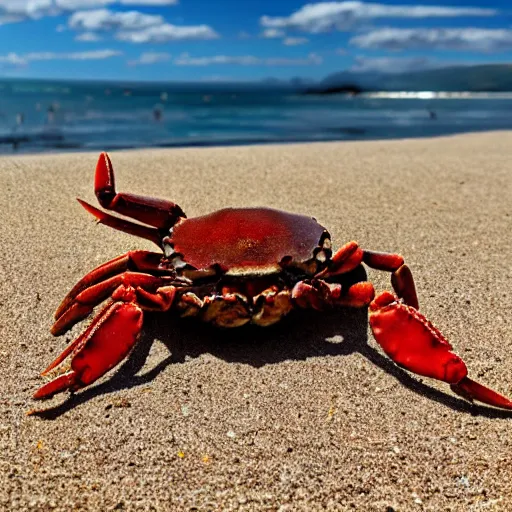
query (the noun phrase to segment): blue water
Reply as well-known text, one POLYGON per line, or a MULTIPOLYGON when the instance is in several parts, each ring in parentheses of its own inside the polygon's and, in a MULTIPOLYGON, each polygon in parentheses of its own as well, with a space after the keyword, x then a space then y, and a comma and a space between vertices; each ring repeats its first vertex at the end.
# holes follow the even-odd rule
POLYGON ((247 144, 269 142, 380 139, 431 136, 481 130, 512 129, 512 94, 441 96, 433 94, 366 94, 350 97, 341 95, 329 96, 310 96, 286 87, 212 84, 130 84, 90 82, 58 82, 3 80, 0 84, 0 153, 64 150, 108 150, 118 148, 168 146, 247 144))

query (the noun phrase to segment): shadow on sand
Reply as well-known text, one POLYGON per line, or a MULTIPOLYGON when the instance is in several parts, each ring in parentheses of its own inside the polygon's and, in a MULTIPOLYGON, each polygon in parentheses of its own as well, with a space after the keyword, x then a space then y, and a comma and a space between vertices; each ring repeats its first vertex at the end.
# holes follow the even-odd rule
MULTIPOLYGON (((468 402, 451 393, 448 384, 446 393, 423 383, 420 378, 401 369, 386 356, 368 344, 368 309, 342 308, 326 314, 308 310, 293 312, 276 325, 269 327, 246 326, 236 329, 219 329, 192 319, 182 319, 177 316, 146 312, 144 329, 139 341, 127 359, 111 377, 97 385, 71 394, 63 403, 47 409, 31 411, 31 415, 49 419, 55 419, 83 403, 98 396, 147 384, 168 367, 208 353, 227 362, 243 363, 257 368, 290 360, 299 361, 314 357, 339 357, 339 364, 343 364, 342 356, 358 353, 413 392, 422 395, 455 411, 492 418, 512 418, 512 411, 507 411, 468 402), (155 338, 164 343, 170 352, 169 356, 145 373, 138 375, 145 363, 155 338), (328 341, 335 337, 344 340, 339 343, 328 341)), ((360 274, 355 280, 365 279, 366 275, 360 274)))

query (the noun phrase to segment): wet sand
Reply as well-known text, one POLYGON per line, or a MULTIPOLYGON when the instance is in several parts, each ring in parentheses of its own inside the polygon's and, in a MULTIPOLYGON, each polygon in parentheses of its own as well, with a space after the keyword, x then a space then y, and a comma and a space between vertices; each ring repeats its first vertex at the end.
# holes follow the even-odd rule
MULTIPOLYGON (((89 270, 119 254, 138 248, 154 250, 153 244, 96 224, 75 200, 76 196, 96 204, 92 185, 96 153, 0 157, 0 367, 0 510, 388 510, 510 510, 512 506, 512 413, 468 403, 452 393, 448 385, 412 375, 394 365, 378 347, 367 326, 367 310, 344 310, 326 315, 303 311, 268 329, 244 328, 227 332, 164 315, 147 315, 143 336, 126 362, 89 388, 73 395, 62 394, 42 403, 30 398, 43 381, 39 374, 84 326, 84 322, 59 339, 49 333, 54 311, 67 291, 89 270), (39 416, 25 416, 34 407, 49 409, 39 416)), ((467 363, 472 377, 505 394, 512 394, 512 131, 421 140, 112 152, 118 190, 170 198, 193 217, 226 206, 264 205, 312 215, 330 230, 335 247, 355 238, 365 248, 402 253, 415 276, 422 312, 440 328, 467 363)), ((391 288, 386 272, 368 271, 378 291, 391 288)))

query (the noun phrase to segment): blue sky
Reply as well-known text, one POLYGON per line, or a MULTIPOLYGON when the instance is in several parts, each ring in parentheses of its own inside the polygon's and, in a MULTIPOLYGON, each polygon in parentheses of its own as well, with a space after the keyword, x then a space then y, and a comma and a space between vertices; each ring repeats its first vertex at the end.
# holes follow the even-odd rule
POLYGON ((284 79, 297 76, 316 79, 344 69, 394 72, 436 67, 458 63, 512 63, 512 3, 508 0, 399 1, 385 0, 372 2, 354 1, 306 2, 291 0, 0 0, 0 76, 18 77, 201 81, 249 80, 273 77, 284 79))

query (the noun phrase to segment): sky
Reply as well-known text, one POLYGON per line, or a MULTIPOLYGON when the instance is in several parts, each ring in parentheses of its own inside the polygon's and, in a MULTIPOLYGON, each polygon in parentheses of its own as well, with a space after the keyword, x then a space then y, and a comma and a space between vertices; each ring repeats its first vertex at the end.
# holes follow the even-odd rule
POLYGON ((419 2, 387 0, 376 2, 352 1, 307 2, 289 0, 0 0, 0 77, 17 77, 173 81, 250 81, 274 77, 280 79, 299 77, 316 80, 341 70, 399 72, 458 64, 512 63, 512 0, 424 0, 419 2))

